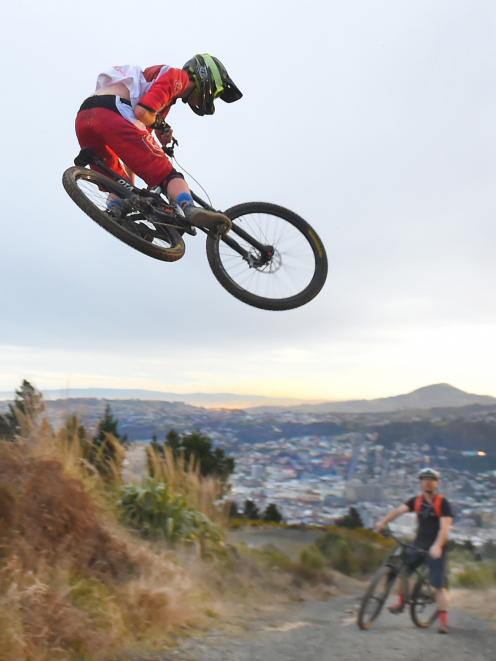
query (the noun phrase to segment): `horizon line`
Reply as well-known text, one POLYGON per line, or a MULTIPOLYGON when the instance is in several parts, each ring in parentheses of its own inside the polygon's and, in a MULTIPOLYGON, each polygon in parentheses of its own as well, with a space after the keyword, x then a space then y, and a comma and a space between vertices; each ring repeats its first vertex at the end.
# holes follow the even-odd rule
MULTIPOLYGON (((240 400, 283 400, 288 403, 292 402, 304 405, 313 405, 329 403, 339 404, 354 401, 360 401, 367 402, 379 399, 385 399, 408 395, 423 389, 442 386, 448 387, 468 395, 473 395, 483 397, 496 397, 490 394, 469 392, 445 382, 437 382, 415 388, 398 394, 369 397, 351 397, 336 399, 328 397, 308 398, 291 395, 243 393, 223 390, 211 392, 199 390, 183 392, 135 387, 131 388, 125 388, 102 386, 51 388, 42 388, 34 387, 45 396, 53 400, 77 398, 85 398, 83 394, 73 395, 74 391, 85 392, 91 391, 100 392, 101 394, 88 395, 88 398, 107 399, 126 399, 126 397, 105 397, 105 391, 128 393, 136 392, 167 396, 172 396, 180 398, 166 401, 182 402, 181 397, 195 397, 214 398, 231 397, 240 400)), ((9 401, 14 399, 15 391, 19 386, 10 393, 6 391, 0 391, 0 401, 9 401)), ((128 398, 145 401, 161 401, 156 397, 149 397, 132 396, 128 398)), ((220 408, 231 408, 223 404, 220 408)))

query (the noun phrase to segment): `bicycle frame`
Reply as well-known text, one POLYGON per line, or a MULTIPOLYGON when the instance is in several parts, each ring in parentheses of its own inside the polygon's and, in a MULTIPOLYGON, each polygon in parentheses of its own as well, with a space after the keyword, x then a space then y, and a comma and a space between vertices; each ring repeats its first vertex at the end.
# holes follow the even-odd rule
POLYGON ((388 536, 395 541, 398 545, 397 549, 385 560, 384 565, 390 567, 396 571, 401 585, 401 591, 404 596, 405 603, 407 604, 411 603, 410 594, 410 585, 413 576, 422 577, 421 573, 423 565, 421 565, 409 573, 405 555, 407 549, 411 549, 423 555, 429 556, 428 552, 413 545, 405 543, 389 532, 388 536), (393 559, 398 557, 400 561, 399 567, 395 566, 393 559), (399 547, 401 549, 400 553, 397 553, 399 547))
MULTIPOLYGON (((249 251, 240 246, 238 242, 229 235, 221 235, 220 239, 243 258, 252 267, 260 267, 267 263, 274 255, 274 246, 262 244, 236 224, 232 223, 231 231, 245 241, 260 253, 260 257, 256 257, 249 251)), ((148 189, 144 190, 135 186, 112 170, 88 148, 83 148, 74 160, 76 166, 86 167, 87 165, 94 164, 108 176, 134 194, 140 196, 152 196, 164 203, 158 186, 156 191, 148 189)), ((175 219, 181 224, 161 223, 162 225, 185 231, 192 235, 196 235, 196 229, 178 214, 175 219)), ((195 193, 191 191, 192 198, 197 204, 210 211, 218 211, 195 193)), ((200 228, 206 235, 213 235, 210 229, 200 228)))

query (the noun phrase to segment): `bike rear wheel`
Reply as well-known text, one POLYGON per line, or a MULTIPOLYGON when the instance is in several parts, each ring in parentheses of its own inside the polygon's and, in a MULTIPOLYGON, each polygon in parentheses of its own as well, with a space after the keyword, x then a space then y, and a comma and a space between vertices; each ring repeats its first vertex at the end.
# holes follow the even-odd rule
POLYGON ((214 275, 223 287, 241 301, 258 308, 269 310, 287 310, 299 307, 313 299, 321 290, 326 280, 328 269, 327 257, 322 241, 310 225, 294 212, 276 205, 262 202, 251 202, 234 206, 224 212, 233 222, 233 229, 224 237, 208 236, 206 246, 208 261, 214 275))
POLYGON ((434 622, 438 615, 438 609, 435 595, 435 591, 426 575, 420 575, 415 584, 412 593, 410 608, 410 612, 411 618, 415 625, 420 628, 429 628, 434 622))
POLYGON ((364 630, 370 629, 375 621, 378 617, 385 603, 393 585, 397 577, 397 573, 389 566, 386 565, 379 568, 368 587, 362 599, 357 619, 358 627, 364 630))
POLYGON ((164 201, 164 213, 155 212, 146 213, 129 203, 133 195, 133 191, 99 172, 81 167, 70 167, 63 173, 62 184, 71 198, 89 217, 114 236, 135 249, 153 258, 170 262, 180 259, 185 253, 185 244, 177 230, 166 226, 167 222, 174 223, 174 214, 164 201), (125 213, 113 215, 108 210, 109 194, 113 200, 122 200, 128 202, 125 213), (165 210, 169 210, 169 217, 165 214, 165 210))

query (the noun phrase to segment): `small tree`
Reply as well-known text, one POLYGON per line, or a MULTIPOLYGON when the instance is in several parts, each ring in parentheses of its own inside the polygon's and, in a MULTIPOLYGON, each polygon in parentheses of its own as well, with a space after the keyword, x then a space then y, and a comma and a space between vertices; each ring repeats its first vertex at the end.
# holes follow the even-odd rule
POLYGON ((114 482, 120 479, 124 457, 124 450, 123 443, 127 442, 127 437, 120 436, 118 429, 118 420, 113 416, 110 405, 107 404, 102 418, 98 424, 96 434, 88 445, 85 454, 86 460, 91 463, 106 482, 114 482))
POLYGON ((235 501, 230 501, 228 505, 228 515, 230 519, 236 518, 240 518, 242 516, 235 501))
POLYGON ((0 414, 0 439, 9 439, 11 435, 11 430, 10 425, 9 425, 5 415, 0 414))
POLYGON ((257 520, 261 518, 259 510, 256 504, 251 500, 246 499, 244 504, 243 515, 246 519, 257 520))
POLYGON ((275 504, 271 503, 266 508, 263 515, 263 519, 270 522, 281 523, 283 519, 283 517, 279 510, 275 504))
POLYGON ((126 435, 121 435, 118 430, 118 420, 113 415, 110 404, 107 402, 103 416, 99 422, 97 428, 97 433, 95 438, 98 440, 103 440, 106 434, 111 434, 123 444, 126 444, 128 440, 126 435))
POLYGON ((336 520, 336 525, 341 527, 352 528, 363 528, 363 522, 360 515, 358 511, 355 507, 350 507, 348 513, 344 516, 336 520))
POLYGON ((182 441, 181 437, 176 430, 172 429, 166 435, 165 445, 171 448, 175 457, 177 457, 181 448, 182 441))
POLYGON ((210 476, 218 477, 222 482, 226 483, 229 477, 234 471, 235 463, 233 458, 226 456, 224 450, 218 448, 214 448, 211 439, 207 436, 199 432, 193 432, 187 435, 179 435, 175 430, 171 430, 167 435, 164 445, 172 450, 174 457, 178 458, 182 455, 186 464, 197 463, 199 467, 200 473, 203 477, 210 476))
POLYGON ((45 409, 42 394, 32 386, 30 382, 24 379, 19 389, 15 391, 15 398, 13 403, 9 404, 7 413, 0 416, 0 436, 12 441, 23 433, 27 433, 34 423, 38 422, 45 409))

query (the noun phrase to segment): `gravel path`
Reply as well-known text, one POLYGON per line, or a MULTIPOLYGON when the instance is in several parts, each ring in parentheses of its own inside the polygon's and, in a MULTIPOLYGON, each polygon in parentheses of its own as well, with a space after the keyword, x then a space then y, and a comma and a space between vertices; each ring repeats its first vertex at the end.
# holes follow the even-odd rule
POLYGON ((306 602, 291 606, 283 612, 246 619, 238 618, 231 621, 227 629, 210 631, 200 638, 186 640, 177 650, 156 657, 157 661, 362 661, 424 661, 425 659, 487 661, 496 659, 496 632, 486 623, 463 611, 454 609, 450 613, 451 634, 444 636, 437 633, 437 629, 419 630, 412 623, 408 615, 393 616, 388 613, 382 614, 374 629, 366 632, 359 630, 355 623, 357 598, 352 596, 332 598, 329 602, 306 602))

